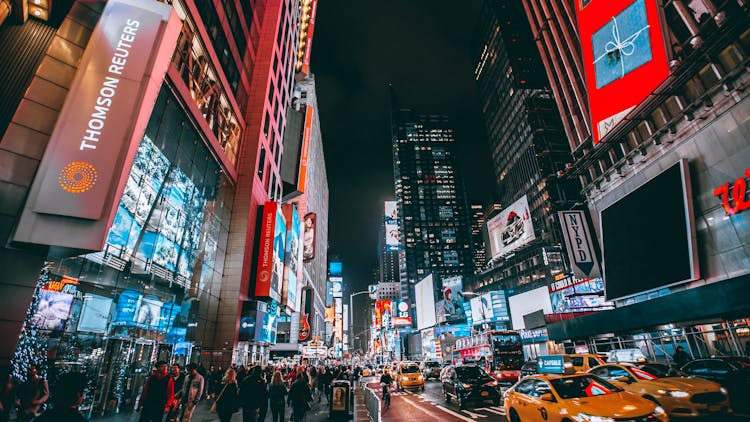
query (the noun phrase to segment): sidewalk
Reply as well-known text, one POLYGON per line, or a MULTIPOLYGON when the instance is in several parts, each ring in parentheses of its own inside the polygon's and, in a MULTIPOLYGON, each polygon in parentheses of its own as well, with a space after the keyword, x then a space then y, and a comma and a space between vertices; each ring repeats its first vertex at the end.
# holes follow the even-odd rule
MULTIPOLYGON (((305 422, 322 422, 328 420, 328 404, 324 397, 320 403, 316 398, 311 404, 312 409, 306 414, 305 422)), ((370 422, 369 414, 365 405, 362 391, 359 387, 355 389, 354 402, 354 418, 355 422, 370 422)), ((200 403, 195 411, 191 420, 193 422, 213 422, 219 420, 217 415, 210 412, 210 402, 205 400, 200 403)), ((138 422, 141 413, 133 412, 111 416, 91 418, 93 422, 138 422)), ((241 410, 233 415, 232 422, 242 422, 242 413, 241 410)), ((291 407, 287 405, 286 412, 285 421, 291 421, 291 407)), ((273 419, 269 409, 268 413, 265 420, 269 422, 273 419)))

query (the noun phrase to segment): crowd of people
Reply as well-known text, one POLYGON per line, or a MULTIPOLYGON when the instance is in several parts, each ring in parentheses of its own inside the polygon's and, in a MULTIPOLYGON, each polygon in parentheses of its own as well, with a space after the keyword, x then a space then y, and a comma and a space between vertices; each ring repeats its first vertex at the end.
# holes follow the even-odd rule
MULTIPOLYGON (((236 412, 241 412, 243 422, 264 422, 270 411, 272 422, 284 422, 287 405, 291 407, 292 421, 302 422, 314 402, 331 404, 331 384, 339 379, 356 383, 361 375, 361 368, 342 365, 310 365, 306 358, 296 365, 242 366, 233 365, 227 369, 211 366, 208 370, 204 366, 191 363, 184 367, 174 364, 170 367, 165 361, 157 362, 146 380, 135 408, 140 414, 139 422, 189 422, 200 401, 207 400, 221 422, 228 422, 236 412)), ((84 399, 88 381, 84 375, 79 373, 67 373, 58 377, 51 395, 47 381, 40 377, 36 365, 30 365, 26 381, 15 384, 9 368, 0 367, 0 422, 8 422, 11 409, 16 408, 16 420, 21 422, 70 421, 87 421, 78 410, 84 399)))

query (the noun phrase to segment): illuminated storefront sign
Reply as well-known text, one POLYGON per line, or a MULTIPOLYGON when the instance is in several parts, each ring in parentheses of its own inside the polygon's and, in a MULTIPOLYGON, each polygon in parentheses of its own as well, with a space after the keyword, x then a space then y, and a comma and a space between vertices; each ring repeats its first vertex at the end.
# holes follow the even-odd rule
POLYGON ((669 73, 667 55, 656 0, 592 0, 579 2, 576 7, 592 123, 592 130, 595 145, 605 136, 634 108, 650 95, 665 80, 669 73))
POLYGON ((16 241, 63 246, 91 250, 101 249, 111 223, 131 165, 144 132, 175 46, 181 23, 171 6, 160 2, 141 2, 130 0, 110 0, 106 5, 84 53, 41 163, 15 236, 16 241))
POLYGON ((557 213, 560 220, 563 231, 566 249, 576 277, 581 278, 601 276, 599 269, 598 260, 595 254, 591 235, 589 229, 584 211, 578 210, 572 211, 561 211, 557 213))
POLYGON ((745 170, 744 177, 740 177, 736 179, 733 185, 726 183, 723 185, 714 189, 714 196, 721 198, 723 207, 727 215, 732 215, 750 208, 750 198, 748 198, 747 187, 748 184, 746 178, 750 180, 750 168, 745 170))

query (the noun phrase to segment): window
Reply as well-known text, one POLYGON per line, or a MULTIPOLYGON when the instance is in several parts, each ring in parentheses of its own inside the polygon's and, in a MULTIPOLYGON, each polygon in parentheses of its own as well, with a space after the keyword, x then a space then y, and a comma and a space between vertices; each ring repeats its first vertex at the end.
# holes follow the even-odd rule
POLYGON ((259 156, 258 169, 258 177, 261 181, 262 183, 264 180, 265 166, 266 152, 265 148, 262 144, 259 156))
POLYGON ((534 389, 535 381, 536 380, 525 380, 520 383, 515 389, 516 392, 520 394, 531 396, 534 389))
POLYGON ((593 368, 600 365, 601 363, 597 360, 594 358, 590 357, 589 356, 588 361, 589 368, 593 368))

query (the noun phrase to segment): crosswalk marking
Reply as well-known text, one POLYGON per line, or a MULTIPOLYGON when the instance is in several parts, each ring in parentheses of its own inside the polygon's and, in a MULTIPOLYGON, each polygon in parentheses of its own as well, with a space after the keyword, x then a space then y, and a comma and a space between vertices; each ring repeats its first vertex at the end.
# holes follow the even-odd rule
POLYGON ((479 410, 486 411, 499 415, 505 415, 505 412, 502 410, 497 410, 494 408, 478 408, 474 410, 479 410))
POLYGON ((468 410, 460 410, 464 413, 470 416, 474 419, 479 418, 485 418, 488 416, 475 413, 474 413, 468 410))

